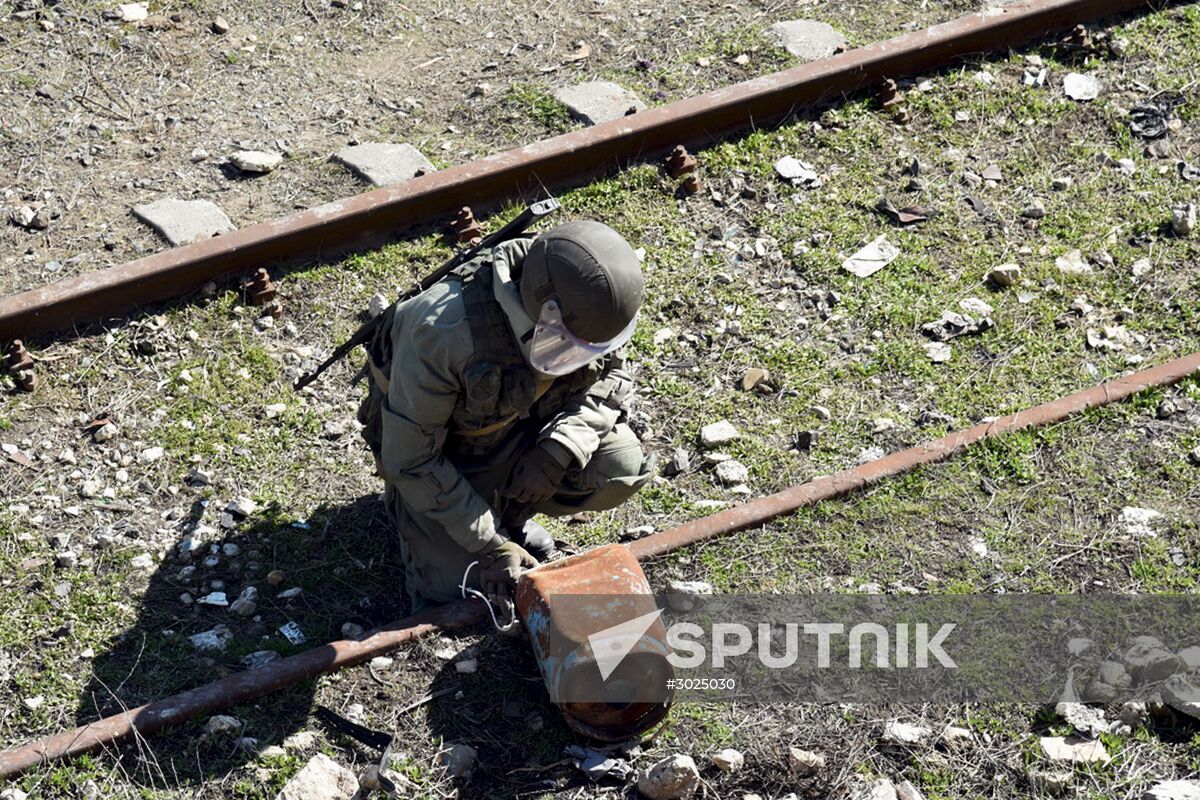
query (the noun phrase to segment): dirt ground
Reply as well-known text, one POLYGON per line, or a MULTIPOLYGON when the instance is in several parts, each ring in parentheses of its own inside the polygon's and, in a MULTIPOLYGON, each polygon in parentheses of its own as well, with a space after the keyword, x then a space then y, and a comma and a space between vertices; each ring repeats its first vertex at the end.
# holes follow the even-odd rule
MULTIPOLYGON (((581 521, 547 521, 557 536, 579 546, 620 539, 636 525, 661 529, 955 429, 1200 349, 1200 275, 1197 240, 1169 233, 1170 207, 1197 198, 1176 163, 1200 164, 1193 82, 1200 67, 1200 7, 1186 4, 1107 26, 1124 51, 1037 46, 905 82, 906 125, 859 97, 701 152, 704 192, 685 199, 656 165, 638 166, 563 195, 566 216, 604 219, 646 250, 647 304, 630 350, 640 390, 632 420, 647 446, 665 458, 683 447, 692 463, 681 475, 661 475, 631 504, 581 521), (1184 94, 1164 157, 1148 154, 1127 123, 1134 103, 1170 90, 1184 94), (923 326, 970 299, 991 306, 992 327, 948 340, 950 361, 931 362, 923 326), (724 486, 697 440, 699 427, 724 417, 743 433, 725 452, 748 467, 745 488, 724 486), (869 280, 844 272, 842 260, 883 233, 902 254, 869 280), (873 210, 879 195, 937 210, 929 221, 901 229, 873 210), (823 185, 809 189, 782 182, 772 166, 786 154, 812 163, 823 185), (1071 70, 1098 75, 1106 89, 1090 104, 1064 98, 1061 80, 1071 70), (1021 266, 1015 286, 998 288, 983 277, 1004 262, 1021 266), (1056 263, 1077 249, 1091 271, 1068 275, 1056 263), (749 368, 770 370, 763 389, 741 390, 749 368), (1050 71, 1046 87, 1025 85, 1038 60, 1050 71)), ((285 317, 266 325, 236 288, 223 286, 152 313, 33 347, 43 385, 32 396, 8 390, 0 403, 0 740, 15 744, 244 669, 243 657, 266 650, 285 655, 406 614, 377 481, 358 437, 348 363, 299 396, 289 384, 356 326, 369 298, 430 270, 450 253, 438 235, 279 275, 285 317), (236 597, 248 585, 259 590, 258 612, 246 619, 194 601, 215 590, 236 597), (233 636, 222 653, 198 653, 187 638, 223 624, 233 636), (277 631, 287 621, 302 628, 308 643, 291 645, 277 631), (112 419, 116 436, 97 442, 90 421, 112 419)), ((324 8, 312 3, 282 15, 268 8, 152 7, 186 27, 147 32, 101 19, 104 8, 55 9, 48 33, 33 18, 2 23, 3 130, 23 202, 50 186, 64 214, 42 235, 6 226, 3 278, 14 289, 162 247, 124 209, 163 193, 214 198, 239 225, 359 190, 326 156, 351 139, 407 139, 447 165, 573 126, 546 92, 565 77, 606 76, 669 100, 791 62, 762 43, 758 30, 772 20, 800 15, 833 21, 855 44, 963 11, 958 5, 719 5, 647 10, 633 6, 454 9, 324 8), (236 140, 269 147, 280 137, 291 155, 277 173, 233 181, 219 165, 236 140), (486 38, 480 23, 518 18, 542 21, 486 38), (88 167, 68 157, 86 142, 103 146, 88 167), (582 39, 594 48, 586 63, 562 63, 582 39), (234 27, 220 38, 205 27, 220 12, 234 27), (62 87, 60 102, 37 95, 40 85, 62 87)), ((1043 592, 1196 593, 1200 547, 1200 384, 1193 380, 1040 431, 1017 434, 862 493, 648 563, 656 590, 674 579, 706 580, 720 592, 1043 592), (1153 536, 1133 536, 1119 522, 1126 505, 1161 511, 1153 536)), ((394 734, 401 797, 634 797, 631 784, 590 785, 562 756, 572 737, 551 706, 523 641, 475 632, 426 640, 379 665, 344 671, 229 711, 235 729, 207 735, 200 719, 151 740, 33 771, 15 784, 34 797, 270 798, 318 751, 361 773, 375 754, 312 718, 315 702, 394 734), (442 744, 466 743, 480 751, 474 776, 455 783, 436 764, 442 744), (474 657, 479 671, 463 674, 453 665, 474 657)), ((1051 710, 1021 706, 778 706, 684 703, 675 707, 669 727, 624 755, 638 769, 674 752, 695 757, 709 797, 844 797, 872 779, 909 780, 929 798, 1042 796, 1051 771, 1037 737, 1071 732, 1051 710), (973 746, 882 747, 879 733, 890 720, 969 728, 973 746), (804 778, 787 768, 790 746, 824 753, 826 769, 804 778), (725 775, 709 759, 722 746, 743 751, 747 767, 725 775)), ((1138 798, 1154 781, 1200 775, 1197 723, 1162 706, 1126 734, 1104 736, 1109 765, 1067 767, 1067 796, 1138 798)))
MULTIPOLYGON (((525 144, 573 124, 546 98, 548 88, 598 77, 620 80, 654 105, 773 70, 786 60, 756 34, 761 25, 789 16, 788 4, 695 2, 679 8, 627 2, 450 4, 344 3, 304 0, 298 4, 183 2, 151 3, 154 24, 147 28, 104 18, 104 5, 11 0, 0 24, 0 158, 9 167, 0 178, 4 223, 0 228, 0 291, 9 292, 135 259, 167 246, 130 214, 131 207, 163 197, 212 200, 240 227, 347 196, 363 189, 345 169, 329 161, 330 154, 355 141, 408 141, 442 167, 525 144), (267 176, 247 177, 228 164, 228 155, 243 148, 286 153, 286 166, 267 176), (8 224, 9 213, 24 205, 44 208, 53 221, 43 232, 8 224), (221 14, 231 26, 226 34, 213 33, 210 25, 221 14), (573 61, 581 42, 586 43, 591 56, 573 61), (704 53, 712 57, 707 68, 694 63, 704 53), (32 11, 27 20, 11 14, 32 11)), ((911 12, 903 5, 824 2, 804 8, 805 15, 836 22, 854 42, 865 42, 962 13, 967 3, 932 3, 911 12)))

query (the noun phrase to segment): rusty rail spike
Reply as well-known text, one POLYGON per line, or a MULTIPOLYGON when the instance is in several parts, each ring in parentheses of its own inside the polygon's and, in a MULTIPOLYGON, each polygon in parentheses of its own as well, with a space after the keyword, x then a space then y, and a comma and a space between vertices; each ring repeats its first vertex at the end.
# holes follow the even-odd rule
POLYGON ((245 286, 245 290, 252 305, 263 308, 266 313, 275 318, 281 317, 283 312, 282 305, 278 298, 277 288, 272 281, 268 272, 265 268, 259 268, 251 279, 245 286))
MULTIPOLYGON (((333 642, 107 718, 35 741, 0 753, 0 777, 12 777, 41 764, 72 757, 139 736, 149 736, 169 726, 203 714, 209 714, 243 703, 322 673, 361 663, 428 633, 470 627, 487 619, 483 605, 476 601, 456 601, 395 622, 355 640, 333 642)), ((972 444, 1012 432, 1058 422, 1080 412, 1119 402, 1145 389, 1172 385, 1200 371, 1200 352, 1198 352, 946 436, 892 454, 827 477, 817 479, 635 541, 626 546, 640 562, 728 533, 752 528, 806 506, 845 495, 921 466, 943 461, 972 444)))
POLYGON ((665 159, 665 167, 671 176, 677 178, 696 171, 698 164, 697 159, 687 151, 683 145, 677 145, 665 159))
POLYGON ((891 78, 885 78, 879 86, 876 94, 876 98, 881 108, 887 109, 900 103, 903 99, 903 94, 901 93, 895 80, 891 78))
POLYGON ((8 370, 17 384, 23 391, 32 392, 37 388, 37 377, 34 371, 34 362, 25 347, 21 339, 13 339, 5 350, 5 363, 8 370))
POLYGON ((681 187, 684 192, 688 194, 696 194, 702 187, 702 183, 699 177, 695 172, 687 175, 681 183, 681 187))
POLYGON ((469 206, 464 206, 457 213, 450 223, 450 232, 459 245, 468 245, 476 243, 482 239, 484 232, 482 225, 478 222, 469 206))
POLYGON ((656 157, 681 143, 694 149, 742 131, 774 124, 803 109, 875 86, 886 77, 916 75, 968 56, 1009 49, 1021 42, 1115 14, 1163 5, 1145 0, 1018 0, 904 35, 542 141, 166 251, 106 270, 96 271, 0 299, 0 340, 66 329, 193 291, 212 279, 272 263, 312 258, 316 252, 323 258, 384 243, 403 231, 472 203, 495 204, 574 186, 635 160, 656 157))

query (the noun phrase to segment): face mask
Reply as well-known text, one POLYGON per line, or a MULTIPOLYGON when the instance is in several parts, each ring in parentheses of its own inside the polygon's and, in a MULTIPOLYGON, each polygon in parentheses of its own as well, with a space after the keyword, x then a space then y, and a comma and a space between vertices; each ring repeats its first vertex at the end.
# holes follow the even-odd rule
POLYGON ((561 311, 556 300, 552 298, 543 304, 531 340, 529 357, 531 366, 540 373, 552 376, 566 375, 607 354, 625 345, 633 334, 637 320, 636 315, 622 332, 609 341, 600 343, 587 342, 573 335, 563 323, 561 311))

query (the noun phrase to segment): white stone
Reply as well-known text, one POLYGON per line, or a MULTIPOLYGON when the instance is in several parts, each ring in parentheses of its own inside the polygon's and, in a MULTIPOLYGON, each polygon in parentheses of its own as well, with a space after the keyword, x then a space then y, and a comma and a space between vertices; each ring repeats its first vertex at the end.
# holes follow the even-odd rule
POLYGON ((1021 270, 1018 264, 1002 264, 994 268, 990 271, 986 277, 987 280, 997 286, 1008 287, 1015 285, 1019 281, 1021 274, 1021 270))
POLYGON ((140 463, 145 464, 153 463, 162 458, 165 453, 164 447, 152 447, 144 450, 139 453, 138 459, 140 463))
POLYGON ((1072 99, 1079 101, 1090 101, 1096 99, 1104 89, 1101 83, 1095 76, 1072 72, 1067 74, 1063 80, 1063 89, 1065 94, 1072 99))
POLYGON ((394 659, 387 656, 377 656, 372 659, 369 664, 370 668, 376 670, 385 670, 391 668, 394 663, 394 659))
POLYGON ((700 437, 701 444, 705 447, 716 447, 740 438, 740 433, 732 424, 725 419, 705 426, 701 428, 700 437))
POLYGON ((1077 275, 1090 274, 1093 270, 1091 265, 1083 256, 1081 250, 1077 249, 1073 249, 1056 258, 1055 264, 1061 273, 1068 275, 1077 275))
POLYGON ((641 772, 637 782, 638 791, 651 800, 685 800, 695 794, 700 784, 700 775, 694 760, 688 755, 671 755, 659 761, 641 772))
POLYGON ((1200 781, 1194 780, 1172 780, 1157 783, 1146 790, 1141 796, 1141 800, 1200 800, 1200 781))
POLYGON ((109 422, 95 430, 93 434, 93 439, 98 443, 103 443, 111 440, 118 435, 119 430, 115 424, 109 422))
POLYGON ((712 761, 715 766, 722 771, 728 773, 732 773, 741 769, 744 765, 744 756, 740 751, 730 748, 725 748, 713 754, 712 761))
POLYGON ((1163 514, 1153 509, 1134 507, 1123 507, 1119 515, 1118 523, 1126 534, 1137 538, 1153 538, 1157 535, 1151 523, 1163 514))
POLYGON ((372 318, 378 317, 389 307, 390 303, 387 297, 380 293, 376 293, 370 299, 368 305, 368 315, 372 318))
POLYGON ((28 796, 24 791, 16 787, 9 787, 0 792, 0 800, 27 800, 28 796))
POLYGON ((1091 763, 1107 764, 1110 759, 1104 746, 1099 740, 1085 740, 1073 737, 1043 737, 1039 740, 1043 750, 1051 761, 1058 763, 1086 764, 1091 763))
POLYGON ((438 754, 439 764, 443 765, 450 777, 464 780, 469 779, 474 769, 477 758, 477 750, 465 744, 452 744, 438 754))
POLYGON ((922 347, 930 361, 934 363, 945 363, 950 361, 952 357, 952 348, 950 344, 943 342, 932 341, 923 343, 922 347))
POLYGON ((267 419, 275 419, 281 416, 287 409, 287 405, 284 403, 279 403, 275 404, 271 404, 264 407, 264 414, 267 419))
POLYGON ((365 143, 344 148, 334 154, 333 158, 370 184, 381 186, 403 182, 420 175, 433 173, 437 170, 425 155, 409 143, 365 143))
POLYGON ((916 745, 923 744, 932 736, 933 732, 930 728, 924 726, 902 722, 898 720, 894 720, 887 723, 880 739, 886 744, 903 745, 916 745))
POLYGON ((1183 238, 1190 237, 1197 227, 1197 206, 1193 203, 1183 203, 1172 208, 1171 227, 1173 233, 1177 236, 1183 238))
POLYGON ((477 672, 478 668, 478 660, 471 658, 467 659, 463 659, 455 662, 455 668, 457 673, 462 674, 473 674, 477 672))
POLYGON ((229 602, 226 593, 222 591, 217 591, 201 597, 196 600, 197 604, 219 607, 225 607, 229 606, 229 602))
POLYGON ((749 476, 749 471, 746 466, 735 460, 730 459, 717 464, 716 473, 719 481, 726 486, 741 484, 748 480, 749 476))
POLYGON ((989 317, 993 315, 994 311, 993 307, 985 301, 979 298, 973 297, 969 297, 960 300, 959 305, 963 310, 976 316, 989 317))
POLYGON ((285 786, 277 796, 275 800, 349 800, 359 792, 359 782, 354 773, 338 764, 325 754, 318 752, 285 786))
POLYGON ((225 510, 233 514, 243 517, 250 517, 257 509, 257 504, 252 500, 245 497, 236 498, 226 505, 225 510))
POLYGON ((1189 671, 1194 671, 1200 669, 1200 646, 1190 646, 1179 651, 1177 655, 1179 659, 1183 661, 1189 671))
POLYGON ((774 163, 774 168, 779 176, 800 185, 809 185, 820 180, 819 176, 813 165, 789 155, 781 158, 774 163))
POLYGON ((795 747, 790 747, 788 754, 788 766, 792 772, 801 777, 807 777, 817 774, 825 768, 826 762, 823 755, 815 752, 805 750, 795 747))
POLYGON ((941 735, 941 743, 950 751, 959 751, 968 749, 974 745, 975 741, 974 735, 971 730, 962 727, 952 726, 947 726, 943 731, 941 735))
POLYGON ((246 150, 233 153, 230 157, 230 162, 238 169, 244 172, 255 173, 268 173, 273 171, 283 162, 283 156, 278 153, 262 151, 246 150))
POLYGON ((1200 682, 1195 681, 1190 675, 1176 674, 1168 678, 1163 684, 1161 690, 1163 701, 1179 712, 1200 720, 1200 682))
POLYGON ((118 6, 118 11, 121 21, 125 22, 134 23, 146 20, 148 17, 148 4, 144 2, 123 4, 118 6))
POLYGON ((131 559, 129 563, 132 568, 139 570, 148 570, 153 568, 155 564, 153 556, 148 553, 141 553, 131 559))
POLYGON ((574 116, 589 126, 621 118, 631 113, 644 110, 646 106, 637 96, 628 90, 614 83, 606 81, 593 81, 571 86, 561 87, 554 92, 554 98, 567 107, 574 116))
POLYGON ((132 212, 136 218, 148 225, 173 246, 179 246, 206 239, 235 229, 233 224, 218 206, 207 200, 182 200, 168 197, 146 204, 134 206, 132 212))
POLYGON ((211 629, 187 637, 189 641, 197 650, 217 652, 223 651, 234 635, 226 625, 219 625, 211 629))
POLYGON ((831 56, 840 49, 845 49, 847 45, 845 37, 830 25, 817 21, 800 19, 777 22, 767 29, 766 34, 775 44, 804 61, 811 61, 831 56))
POLYGON ((220 736, 232 734, 239 732, 242 728, 242 724, 237 718, 226 715, 214 715, 208 719, 203 728, 204 734, 211 736, 220 736))
POLYGON ((712 596, 714 592, 713 586, 709 582, 697 581, 673 580, 669 582, 667 600, 673 610, 685 612, 693 610, 700 603, 700 598, 712 596))
POLYGON ((851 800, 897 800, 897 793, 895 787, 889 779, 880 778, 869 782, 861 782, 852 786, 846 796, 851 800))

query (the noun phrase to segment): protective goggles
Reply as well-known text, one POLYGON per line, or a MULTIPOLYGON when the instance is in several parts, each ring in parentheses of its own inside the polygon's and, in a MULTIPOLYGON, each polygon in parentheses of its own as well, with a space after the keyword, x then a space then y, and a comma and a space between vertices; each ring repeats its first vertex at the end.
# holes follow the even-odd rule
POLYGON ((636 314, 624 330, 611 340, 600 343, 587 342, 573 335, 564 324, 561 311, 556 300, 552 298, 544 303, 533 331, 529 355, 530 365, 541 374, 552 376, 566 375, 627 344, 635 329, 637 320, 636 314))

